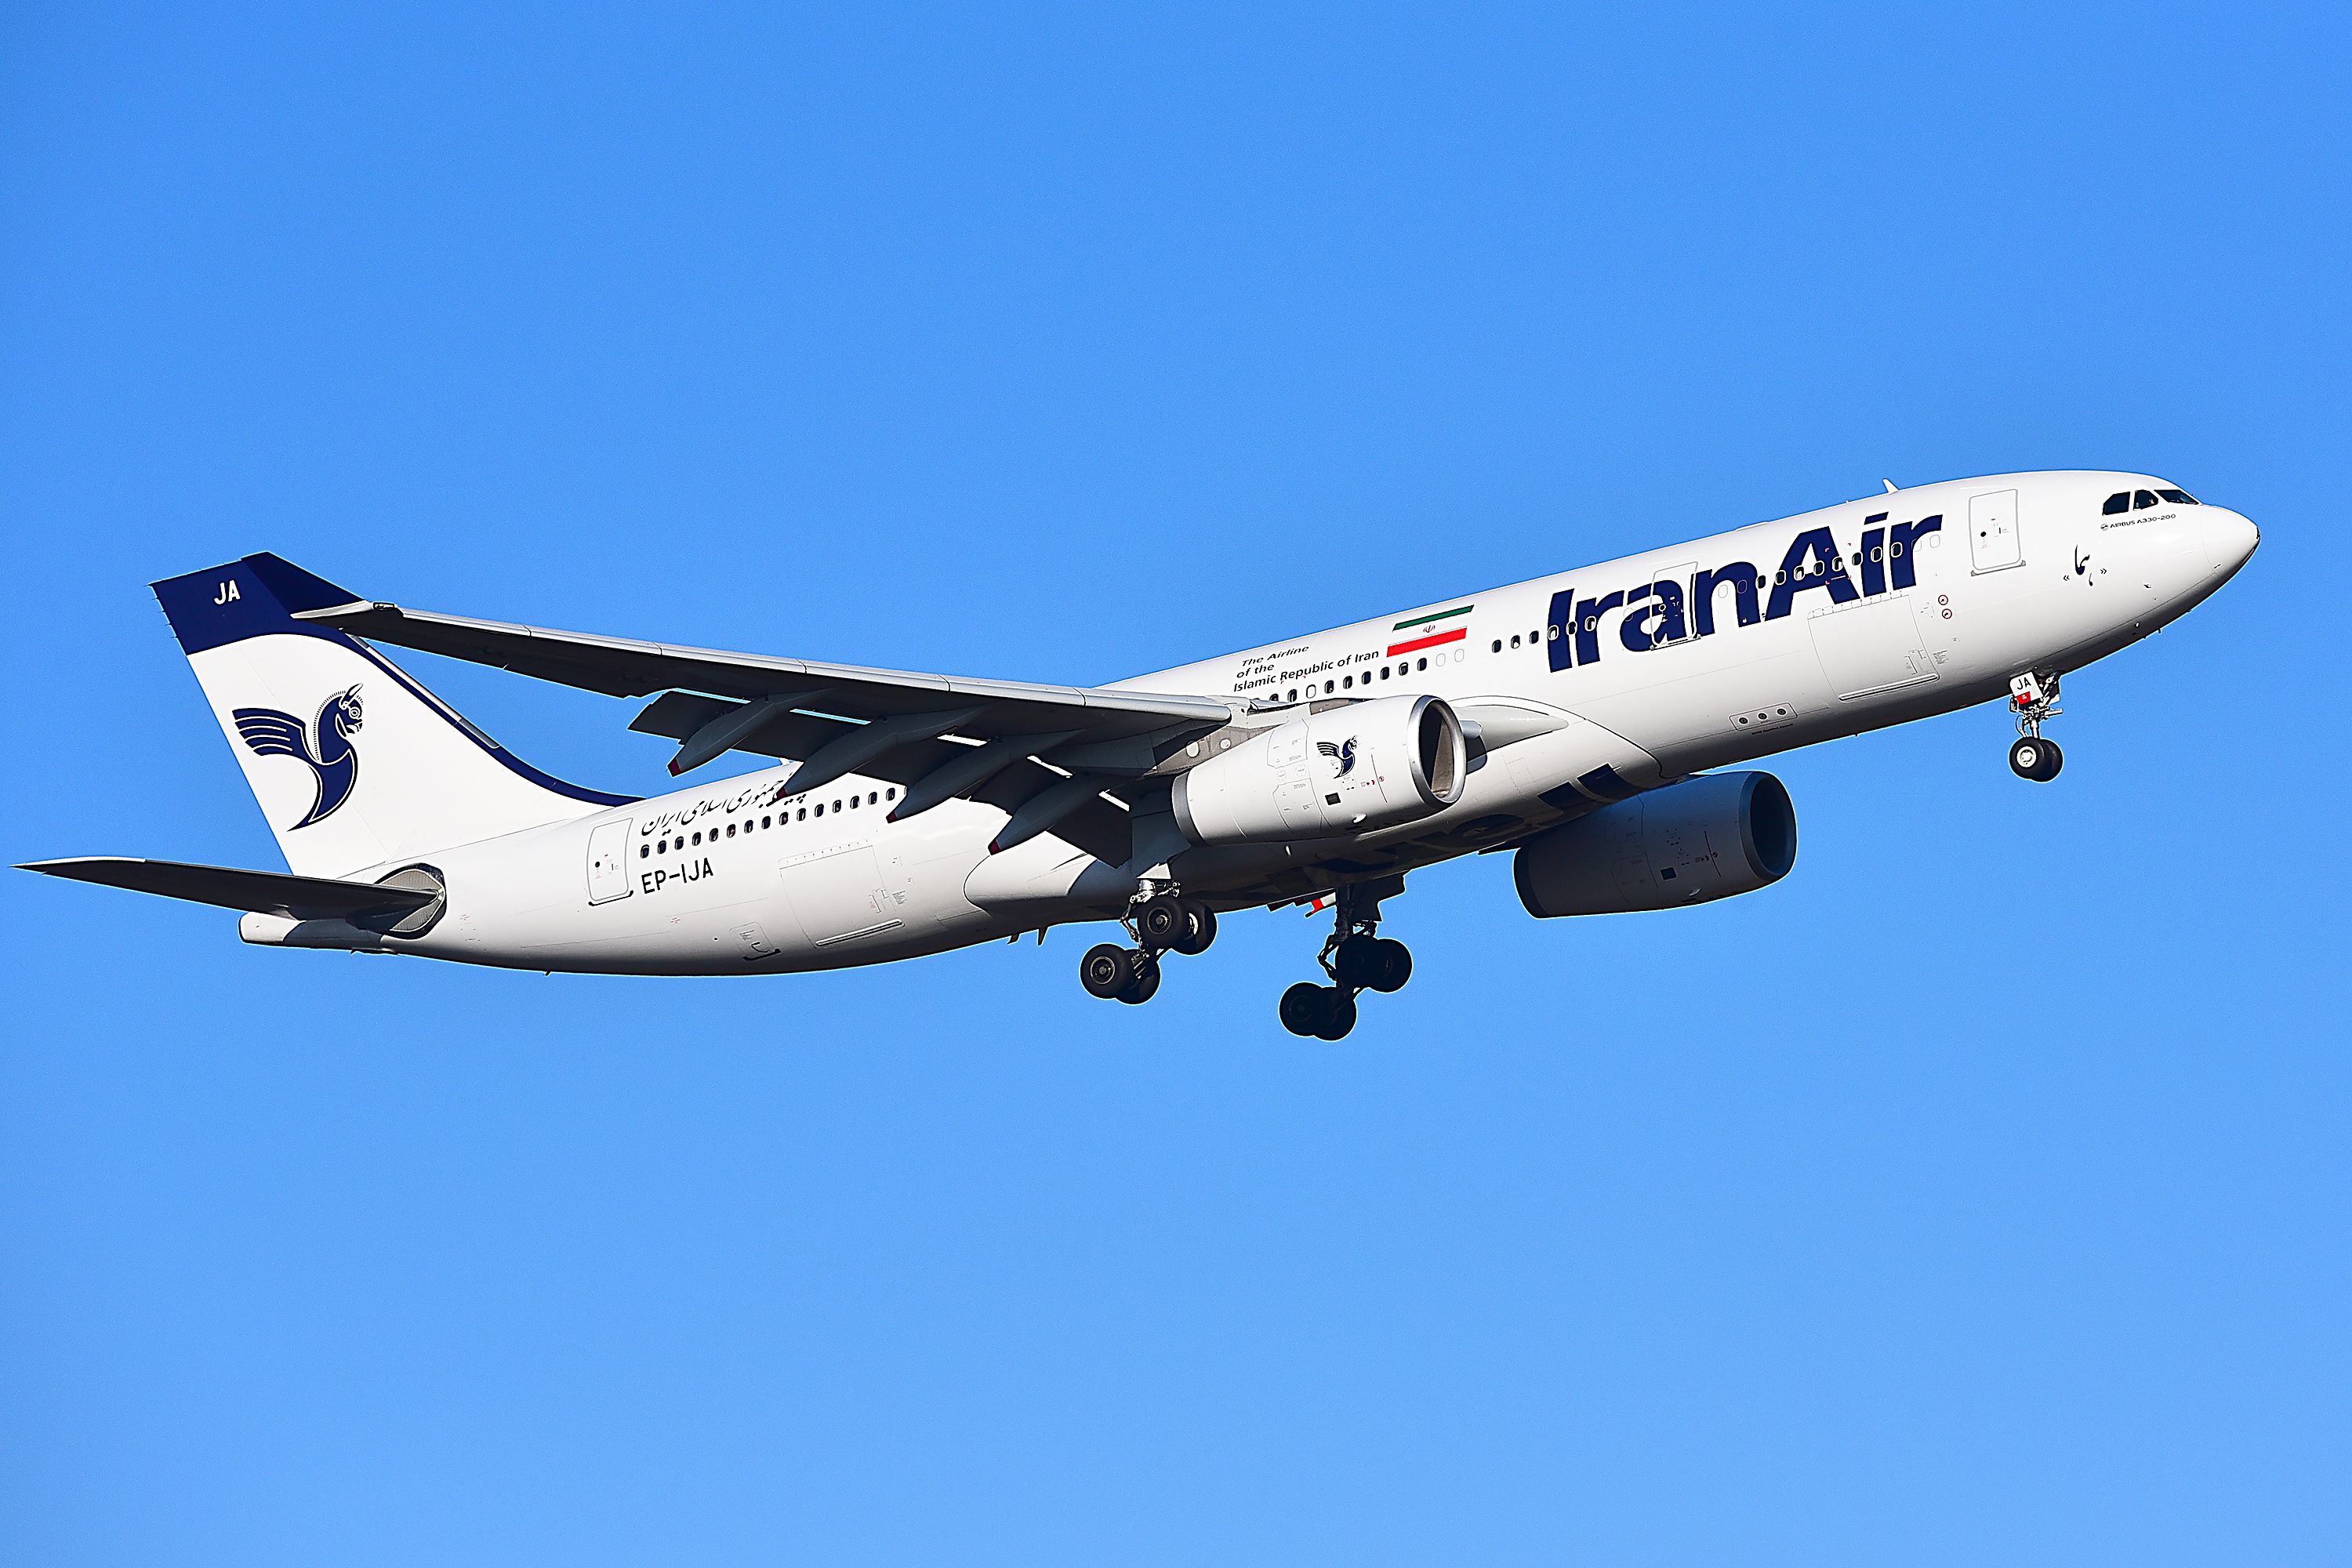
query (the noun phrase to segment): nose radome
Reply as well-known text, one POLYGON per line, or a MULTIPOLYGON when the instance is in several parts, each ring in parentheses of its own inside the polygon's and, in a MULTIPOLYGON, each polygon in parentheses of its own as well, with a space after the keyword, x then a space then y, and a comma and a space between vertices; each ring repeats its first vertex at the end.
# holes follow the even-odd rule
POLYGON ((2252 556, 2259 543, 2259 531, 2250 519, 2223 508, 2206 507, 2199 521, 2213 570, 2224 578, 2236 573, 2252 556))

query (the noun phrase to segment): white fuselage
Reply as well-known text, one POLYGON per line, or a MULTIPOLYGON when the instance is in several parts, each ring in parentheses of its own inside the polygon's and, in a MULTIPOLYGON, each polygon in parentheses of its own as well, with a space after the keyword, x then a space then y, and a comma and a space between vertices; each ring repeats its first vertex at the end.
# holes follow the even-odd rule
MULTIPOLYGON (((1385 831, 1273 846, 1187 850, 1166 863, 1189 893, 1223 907, 1285 901, 1355 878, 1426 864, 1539 829, 1568 813, 1580 778, 1635 788, 2001 697, 2018 673, 2069 671, 2147 636, 2198 603, 2241 566, 2255 544, 2252 523, 2221 507, 2168 503, 2103 513, 2110 494, 2162 488, 2146 475, 2065 471, 1992 477, 1905 489, 1135 678, 1122 687, 1291 704, 1430 692, 1477 723, 1488 749, 1455 805, 1385 831)), ((421 939, 382 942, 390 951, 549 971, 717 974, 799 971, 884 962, 1118 912, 1141 868, 1109 866, 1049 833, 992 855, 1005 810, 957 799, 898 823, 887 820, 897 785, 851 775, 805 795, 785 793, 789 767, 730 779, 427 856, 448 886, 446 914, 421 939)), ((303 942, 282 921, 247 916, 249 939, 303 942)), ((1264 727, 1289 715, 1275 710, 1237 721, 1264 727)))

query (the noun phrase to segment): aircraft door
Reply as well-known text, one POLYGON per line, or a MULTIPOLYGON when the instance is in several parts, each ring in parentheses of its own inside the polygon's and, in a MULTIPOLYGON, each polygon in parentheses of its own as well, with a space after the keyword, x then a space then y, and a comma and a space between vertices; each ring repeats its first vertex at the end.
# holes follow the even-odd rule
POLYGON ((628 862, 632 818, 602 823, 591 832, 588 846, 587 868, 588 900, 592 906, 628 897, 635 890, 628 862))
POLYGON ((2011 489, 1975 496, 1969 504, 1969 534, 1972 571, 1980 574, 2022 564, 2022 557, 2019 514, 2019 491, 2011 489))

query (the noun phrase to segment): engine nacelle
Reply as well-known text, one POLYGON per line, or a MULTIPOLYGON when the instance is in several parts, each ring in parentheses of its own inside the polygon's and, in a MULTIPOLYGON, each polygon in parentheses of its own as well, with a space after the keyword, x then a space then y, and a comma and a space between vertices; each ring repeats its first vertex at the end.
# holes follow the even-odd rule
POLYGON ((1793 805, 1784 786, 1769 773, 1732 773, 1695 777, 1613 804, 1539 835, 1519 848, 1515 858, 1515 880, 1525 908, 1539 918, 1669 909, 1754 890, 1779 879, 1793 866, 1798 840, 1793 805))
POLYGON ((1192 842, 1202 846, 1277 842, 1370 831, 1431 816, 1460 800, 1469 768, 1464 726, 1448 703, 1432 695, 1393 697, 1337 707, 1280 725, 1179 774, 1173 783, 1172 805, 1178 826, 1192 842))

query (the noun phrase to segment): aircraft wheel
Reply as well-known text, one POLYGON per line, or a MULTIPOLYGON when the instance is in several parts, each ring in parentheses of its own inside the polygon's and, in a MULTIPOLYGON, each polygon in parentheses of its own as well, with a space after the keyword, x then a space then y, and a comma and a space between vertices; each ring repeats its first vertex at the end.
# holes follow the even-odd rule
POLYGON ((1216 914, 1204 901, 1187 899, 1178 901, 1185 919, 1185 925, 1170 945, 1171 950, 1184 955, 1196 955, 1206 951, 1214 940, 1217 930, 1216 914))
POLYGON ((1118 999, 1136 978, 1128 950, 1110 943, 1102 943, 1090 948, 1081 959, 1081 982, 1088 994, 1101 999, 1118 999))
POLYGON ((1158 963, 1149 952, 1139 950, 1129 950, 1126 955, 1134 976, 1127 986, 1117 993, 1117 999, 1129 1005, 1139 1005, 1151 999, 1160 984, 1160 972, 1158 963))
POLYGON ((2054 742, 2042 737, 2025 736, 2014 742, 2010 750, 2010 765, 2018 776, 2036 782, 2048 782, 2057 776, 2063 764, 2063 752, 2054 742))
POLYGON ((1402 988, 1412 975, 1412 961, 1409 949, 1400 942, 1381 938, 1375 942, 1373 976, 1367 982, 1370 988, 1382 993, 1392 993, 1402 988))
POLYGON ((1373 987, 1385 968, 1381 950, 1389 944, 1370 935, 1360 932, 1347 937, 1340 942, 1333 955, 1332 967, 1336 979, 1343 985, 1354 987, 1373 987))
POLYGON ((1328 991, 1323 1020, 1313 1032, 1317 1037, 1328 1041, 1339 1041, 1351 1031, 1357 1021, 1357 1007, 1353 994, 1344 989, 1328 991))
POLYGON ((1302 1037, 1318 1035, 1329 1012, 1329 1000, 1338 994, 1329 988, 1308 982, 1301 982, 1287 988, 1281 996, 1278 1011, 1282 1024, 1290 1032, 1302 1037))
POLYGON ((1162 894, 1145 902, 1136 913, 1136 929, 1145 947, 1153 951, 1163 951, 1178 946, 1178 939, 1188 932, 1191 923, 1182 906, 1183 901, 1162 894))

